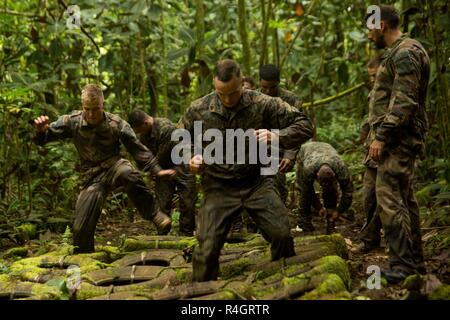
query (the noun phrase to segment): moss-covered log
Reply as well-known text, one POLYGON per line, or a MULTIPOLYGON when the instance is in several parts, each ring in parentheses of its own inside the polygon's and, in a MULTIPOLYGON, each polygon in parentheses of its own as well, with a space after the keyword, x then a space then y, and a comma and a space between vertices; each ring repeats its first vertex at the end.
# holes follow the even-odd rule
POLYGON ((119 260, 115 261, 112 265, 118 267, 122 267, 136 265, 148 265, 171 266, 178 266, 185 265, 186 263, 180 250, 166 249, 160 249, 156 250, 147 250, 128 255, 119 260))

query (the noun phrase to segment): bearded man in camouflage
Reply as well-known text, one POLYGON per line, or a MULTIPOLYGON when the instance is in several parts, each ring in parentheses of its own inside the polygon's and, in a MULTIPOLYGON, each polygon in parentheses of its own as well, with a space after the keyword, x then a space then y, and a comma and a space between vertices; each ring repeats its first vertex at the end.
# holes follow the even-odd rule
POLYGON ((389 249, 391 268, 382 272, 389 283, 398 283, 411 274, 425 271, 422 248, 419 214, 419 209, 414 193, 412 184, 415 161, 424 153, 424 140, 428 125, 425 105, 430 71, 430 64, 427 52, 419 42, 402 33, 399 28, 400 22, 399 14, 392 6, 380 5, 381 20, 379 26, 369 26, 368 38, 379 48, 385 48, 381 64, 377 73, 369 104, 369 118, 370 132, 366 142, 369 147, 368 156, 377 162, 376 193, 378 204, 381 208, 380 215, 389 249))

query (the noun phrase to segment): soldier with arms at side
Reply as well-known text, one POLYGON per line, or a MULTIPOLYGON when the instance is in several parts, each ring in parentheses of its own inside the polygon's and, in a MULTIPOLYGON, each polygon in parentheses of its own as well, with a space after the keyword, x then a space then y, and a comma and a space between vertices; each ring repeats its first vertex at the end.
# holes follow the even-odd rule
POLYGON ((367 140, 369 147, 368 157, 377 162, 376 194, 382 225, 389 248, 391 268, 382 272, 389 283, 397 283, 416 272, 425 273, 423 257, 419 211, 412 184, 416 159, 424 154, 424 140, 428 127, 428 123, 425 106, 430 72, 430 62, 427 52, 421 44, 400 31, 400 15, 393 6, 379 5, 382 19, 378 30, 375 25, 369 30, 368 37, 379 48, 386 48, 376 78, 369 104, 369 120, 370 130, 367 140))

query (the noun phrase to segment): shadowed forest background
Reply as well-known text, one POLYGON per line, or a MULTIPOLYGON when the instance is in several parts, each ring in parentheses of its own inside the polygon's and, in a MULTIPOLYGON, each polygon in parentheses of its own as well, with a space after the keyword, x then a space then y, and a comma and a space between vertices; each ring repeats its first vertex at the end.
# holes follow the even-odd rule
MULTIPOLYGON (((244 74, 258 80, 258 66, 267 63, 277 64, 282 70, 282 85, 302 97, 305 110, 315 123, 317 140, 331 143, 342 155, 354 176, 355 188, 354 212, 361 213, 361 196, 363 147, 357 143, 360 128, 367 116, 369 84, 366 63, 378 53, 368 41, 364 20, 366 8, 375 1, 350 1, 240 0, 232 1, 204 0, 186 1, 136 0, 69 1, 33 0, 14 1, 3 0, 0 6, 0 251, 32 241, 36 242, 42 250, 51 245, 48 235, 54 233, 62 237, 71 220, 78 190, 77 153, 71 144, 53 143, 39 148, 30 141, 35 131, 31 120, 44 113, 53 121, 59 116, 80 108, 80 90, 86 83, 99 83, 104 90, 106 110, 124 117, 134 108, 140 107, 153 116, 167 117, 176 123, 192 101, 212 91, 212 70, 220 58, 232 58, 240 63, 244 74), (78 5, 81 10, 81 29, 71 29, 66 26, 68 5, 78 5)), ((426 142, 426 157, 418 162, 416 173, 416 194, 420 204, 425 250, 431 254, 448 253, 450 242, 450 177, 449 154, 450 145, 449 70, 450 38, 449 1, 403 1, 384 1, 394 5, 402 12, 402 30, 423 43, 431 58, 431 75, 427 105, 430 128, 426 142)), ((118 189, 105 204, 104 215, 133 220, 134 210, 118 189)), ((287 175, 291 190, 289 206, 295 213, 294 172, 287 175)))

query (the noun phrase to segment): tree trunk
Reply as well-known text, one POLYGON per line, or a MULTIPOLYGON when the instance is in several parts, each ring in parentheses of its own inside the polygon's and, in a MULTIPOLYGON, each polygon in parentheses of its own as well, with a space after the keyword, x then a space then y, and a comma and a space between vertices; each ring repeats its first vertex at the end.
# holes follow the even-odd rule
POLYGON ((237 11, 239 20, 239 32, 243 49, 243 58, 244 74, 250 74, 251 70, 251 58, 249 44, 247 29, 246 24, 246 15, 245 0, 238 0, 238 9, 237 11))

